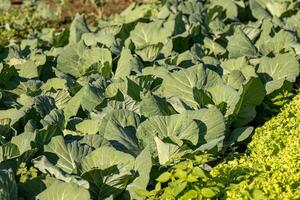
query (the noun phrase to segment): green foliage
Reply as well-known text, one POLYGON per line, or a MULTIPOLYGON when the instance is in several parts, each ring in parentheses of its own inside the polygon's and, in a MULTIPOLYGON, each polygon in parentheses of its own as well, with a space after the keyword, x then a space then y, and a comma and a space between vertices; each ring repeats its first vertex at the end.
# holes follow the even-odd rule
POLYGON ((297 95, 289 104, 285 105, 281 113, 266 123, 261 128, 257 128, 251 142, 248 147, 246 155, 240 158, 229 161, 225 164, 221 164, 212 170, 211 174, 223 182, 224 184, 229 185, 226 189, 225 197, 229 199, 297 199, 300 197, 299 188, 300 175, 299 170, 300 164, 299 160, 300 150, 299 146, 300 136, 300 129, 299 125, 300 119, 300 95, 297 95))
MULTIPOLYGON (((3 196, 7 196, 15 190, 21 191, 16 198, 33 199, 142 199, 135 191, 144 191, 153 181, 162 166, 169 166, 187 156, 207 151, 217 165, 231 151, 237 150, 249 140, 260 112, 270 111, 270 116, 279 111, 272 109, 274 105, 289 98, 299 73, 299 27, 297 23, 299 2, 291 0, 270 4, 271 1, 231 1, 224 0, 200 2, 195 0, 168 0, 149 4, 133 4, 120 14, 100 21, 97 27, 88 26, 83 15, 77 14, 68 30, 58 33, 51 29, 44 29, 33 36, 1 48, 0 58, 0 168, 5 175, 1 180, 4 185, 3 196), (11 189, 7 187, 7 183, 17 185, 11 189), (21 163, 35 167, 30 170, 21 163), (15 181, 15 177, 21 177, 20 181, 15 181)), ((159 183, 151 198, 161 195, 186 198, 213 198, 227 194, 227 184, 210 175, 205 160, 188 161, 184 170, 172 167, 158 179, 159 183)), ((38 4, 39 12, 34 16, 54 18, 46 5, 38 4)), ((262 196, 261 188, 256 188, 255 195, 262 196)), ((283 144, 279 138, 275 141, 279 149, 283 144)))
POLYGON ((217 198, 221 196, 222 192, 225 187, 222 183, 212 177, 209 173, 206 162, 208 162, 210 159, 207 154, 202 155, 196 155, 191 159, 187 159, 176 164, 169 169, 165 172, 161 174, 156 180, 157 182, 154 189, 150 191, 142 190, 138 190, 137 194, 148 199, 160 199, 167 200, 178 199, 182 200, 195 199, 206 199, 217 198))
POLYGON ((32 5, 25 5, 20 8, 15 8, 11 7, 11 8, 4 12, 0 12, 0 45, 6 45, 13 41, 17 42, 31 35, 32 36, 36 35, 41 32, 45 28, 53 28, 58 27, 60 23, 59 21, 55 21, 48 17, 53 17, 46 14, 42 14, 44 9, 34 4, 32 5))
POLYGON ((0 4, 0 12, 4 12, 8 10, 11 6, 11 1, 9 0, 3 0, 0 4))
POLYGON ((299 158, 300 152, 299 143, 300 131, 299 127, 300 117, 300 95, 297 95, 289 104, 285 105, 281 113, 266 123, 261 128, 257 128, 249 145, 246 154, 242 156, 235 155, 225 163, 220 164, 213 168, 208 170, 205 166, 205 162, 212 163, 207 154, 195 156, 195 159, 186 159, 174 165, 169 169, 158 176, 156 184, 154 189, 150 191, 141 190, 136 192, 148 199, 250 199, 297 199, 300 197, 299 188, 300 175, 299 170, 300 165, 299 158))
POLYGON ((21 177, 19 177, 19 182, 22 183, 26 182, 27 180, 32 179, 36 177, 37 177, 38 173, 37 169, 33 168, 35 167, 30 167, 29 169, 27 168, 26 163, 21 163, 17 171, 16 175, 21 177))

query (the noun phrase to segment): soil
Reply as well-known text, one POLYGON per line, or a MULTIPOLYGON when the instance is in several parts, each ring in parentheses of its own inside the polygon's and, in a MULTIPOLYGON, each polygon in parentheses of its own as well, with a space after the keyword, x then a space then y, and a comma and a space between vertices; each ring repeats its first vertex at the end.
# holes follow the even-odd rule
MULTIPOLYGON (((88 16, 96 16, 107 17, 113 14, 122 12, 124 10, 133 2, 145 3, 148 0, 111 0, 100 7, 97 6, 91 3, 87 0, 65 0, 65 4, 62 9, 62 13, 61 20, 66 20, 74 17, 76 13, 84 13, 88 16)), ((50 5, 55 11, 57 8, 57 4, 56 6, 55 0, 40 0, 45 2, 50 5)), ((22 0, 11 0, 11 1, 14 6, 18 6, 22 5, 22 0)))
MULTIPOLYGON (((57 22, 62 25, 67 25, 72 22, 72 20, 76 14, 77 13, 84 13, 85 15, 86 21, 88 24, 93 26, 96 25, 99 18, 103 18, 108 17, 113 14, 119 13, 126 9, 130 4, 134 2, 141 3, 145 3, 149 0, 109 0, 108 3, 104 3, 103 5, 99 6, 96 5, 91 3, 90 0, 64 0, 65 4, 63 5, 61 14, 60 18, 57 22)), ((58 9, 57 8, 56 0, 39 0, 46 2, 54 11, 58 9)), ((22 0, 11 0, 12 4, 14 7, 18 7, 22 5, 22 0)))

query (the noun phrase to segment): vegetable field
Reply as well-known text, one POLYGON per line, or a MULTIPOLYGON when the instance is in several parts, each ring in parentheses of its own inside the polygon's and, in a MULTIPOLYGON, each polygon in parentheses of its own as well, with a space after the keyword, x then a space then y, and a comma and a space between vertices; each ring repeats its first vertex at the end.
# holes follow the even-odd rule
POLYGON ((0 200, 114 200, 144 199, 157 200, 229 199, 233 200, 300 199, 300 64, 300 2, 296 0, 159 0, 146 1, 60 0, 27 0, 19 1, 1 0, 0 5, 0 200))

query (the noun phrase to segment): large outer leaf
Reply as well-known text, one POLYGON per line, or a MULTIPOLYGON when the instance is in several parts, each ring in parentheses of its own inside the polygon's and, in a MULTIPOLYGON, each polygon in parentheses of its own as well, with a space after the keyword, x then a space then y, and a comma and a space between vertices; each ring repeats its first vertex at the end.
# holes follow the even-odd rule
POLYGON ((174 114, 176 113, 172 107, 164 99, 157 97, 159 96, 152 95, 149 93, 142 97, 142 100, 140 104, 140 114, 146 117, 149 117, 157 115, 169 115, 174 114))
POLYGON ((143 199, 135 193, 139 189, 146 189, 147 186, 150 180, 150 175, 152 167, 152 161, 150 152, 149 148, 145 148, 137 157, 135 161, 135 169, 138 173, 138 177, 131 183, 127 186, 126 190, 129 191, 130 197, 132 199, 143 199))
POLYGON ((40 66, 36 65, 33 61, 28 60, 23 63, 19 64, 15 66, 19 73, 20 77, 27 78, 38 78, 40 73, 40 66))
POLYGON ((265 96, 265 91, 264 87, 262 83, 258 77, 251 77, 244 82, 238 91, 227 85, 218 85, 214 87, 209 88, 209 92, 212 94, 213 100, 216 105, 220 105, 224 102, 226 104, 225 117, 234 116, 234 126, 243 126, 252 120, 253 120, 256 114, 255 107, 261 104, 265 96))
POLYGON ((52 110, 51 110, 49 114, 44 117, 45 118, 40 120, 40 121, 44 128, 45 127, 46 127, 50 125, 54 125, 61 129, 65 128, 64 127, 65 120, 64 117, 63 112, 62 110, 54 109, 52 110))
POLYGON ((129 75, 130 75, 131 71, 140 71, 143 65, 139 60, 132 55, 129 49, 125 48, 123 48, 120 57, 118 61, 118 65, 115 74, 115 78, 123 78, 129 75))
POLYGON ((89 30, 85 22, 84 15, 76 14, 76 15, 70 27, 70 34, 69 41, 70 43, 74 43, 79 42, 83 34, 89 32, 89 30))
POLYGON ((104 89, 100 87, 95 86, 91 84, 87 84, 79 90, 75 95, 75 96, 70 99, 64 108, 64 112, 66 120, 66 121, 71 117, 76 115, 80 107, 80 106, 85 110, 90 112, 99 104, 103 101, 104 97, 104 89))
POLYGON ((237 91, 233 88, 230 86, 224 84, 220 84, 210 88, 208 90, 212 96, 213 102, 214 100, 215 105, 220 105, 223 103, 225 103, 226 104, 225 117, 227 117, 233 114, 235 107, 239 99, 239 96, 238 91, 237 91))
POLYGON ((115 166, 113 166, 105 170, 103 170, 95 169, 83 174, 82 177, 88 181, 89 181, 90 185, 90 190, 92 197, 92 199, 117 199, 119 195, 123 192, 129 182, 133 179, 133 175, 129 174, 119 174, 118 168, 115 166))
POLYGON ((227 49, 231 58, 234 58, 242 56, 247 56, 251 57, 256 56, 257 52, 255 47, 247 36, 242 30, 238 28, 235 32, 234 35, 228 38, 228 44, 227 49))
POLYGON ((250 126, 248 127, 241 127, 234 129, 227 139, 226 140, 226 146, 228 146, 232 145, 236 142, 241 142, 245 140, 250 136, 254 129, 254 128, 250 126))
POLYGON ((200 145, 204 144, 221 137, 225 135, 225 129, 226 129, 225 125, 225 121, 224 117, 220 111, 215 107, 210 107, 207 109, 202 109, 194 111, 186 111, 185 115, 186 114, 188 118, 191 118, 195 120, 199 120, 203 123, 199 123, 200 134, 200 138, 199 143, 200 145))
POLYGON ((245 125, 255 118, 256 114, 256 109, 255 111, 256 106, 260 105, 262 102, 266 94, 264 87, 262 83, 259 78, 254 78, 254 77, 250 79, 244 84, 243 84, 242 88, 239 92, 240 96, 239 95, 239 100, 236 107, 234 112, 235 116, 234 124, 233 125, 237 127, 240 127, 245 125))
POLYGON ((44 91, 50 91, 52 88, 56 90, 63 89, 61 90, 66 90, 68 89, 67 84, 68 84, 67 80, 60 78, 54 77, 56 78, 52 78, 48 80, 47 81, 47 82, 43 84, 42 89, 44 91))
POLYGON ((164 78, 162 86, 162 95, 168 98, 173 97, 177 97, 184 101, 188 105, 192 107, 197 108, 198 104, 194 99, 194 95, 193 88, 203 88, 209 84, 218 84, 221 80, 218 75, 210 70, 206 70, 202 65, 196 65, 187 69, 183 69, 177 72, 170 73, 164 78))
POLYGON ((0 113, 1 119, 9 119, 11 120, 10 124, 13 125, 17 122, 22 118, 23 118, 27 110, 27 108, 26 108, 22 107, 24 108, 18 109, 13 108, 5 110, 0 110, 0 113))
POLYGON ((81 89, 82 91, 82 95, 80 103, 81 103, 81 107, 85 110, 89 111, 90 112, 99 104, 101 103, 104 98, 104 87, 103 89, 100 85, 98 88, 98 85, 87 84, 81 89))
POLYGON ((231 73, 227 74, 224 76, 222 77, 225 78, 226 82, 226 84, 234 88, 235 89, 239 89, 240 87, 246 79, 242 73, 242 72, 238 70, 235 70, 231 71, 231 73))
POLYGON ((38 195, 37 199, 42 200, 90 200, 91 198, 89 193, 88 190, 85 189, 73 183, 66 183, 58 180, 54 183, 48 188, 38 195))
POLYGON ((119 171, 120 174, 125 173, 129 173, 134 167, 135 160, 134 157, 129 154, 118 151, 111 147, 100 147, 81 160, 81 164, 82 172, 87 172, 93 169, 99 169, 104 170, 111 167, 115 166, 118 167, 119 171))
POLYGON ((13 171, 11 170, 0 170, 0 199, 7 200, 17 200, 18 198, 18 190, 14 175, 13 171))
POLYGON ((34 102, 34 106, 37 112, 43 117, 44 117, 50 113, 51 111, 52 110, 56 108, 55 102, 54 99, 48 96, 44 95, 40 95, 40 96, 35 97, 34 102))
POLYGON ((221 6, 226 10, 226 17, 229 18, 236 18, 238 14, 238 7, 235 3, 235 1, 231 0, 214 0, 213 2, 212 0, 212 5, 216 5, 221 6))
POLYGON ((57 69, 63 72, 71 75, 77 78, 86 74, 94 71, 101 72, 101 68, 92 65, 102 64, 99 66, 102 67, 106 64, 110 67, 112 63, 112 58, 111 53, 108 49, 102 48, 96 48, 96 47, 91 49, 87 48, 83 42, 77 43, 72 43, 65 47, 60 54, 57 59, 57 69))
POLYGON ((27 151, 31 149, 32 148, 31 144, 34 140, 36 135, 34 134, 36 133, 25 133, 27 132, 20 134, 16 136, 11 139, 11 143, 15 144, 15 146, 16 144, 20 153, 21 154, 22 154, 27 151))
POLYGON ((105 116, 101 122, 101 124, 99 130, 102 133, 104 133, 104 138, 105 138, 111 142, 113 146, 119 150, 127 152, 132 154, 133 155, 137 155, 140 151, 140 150, 136 136, 136 130, 139 124, 140 124, 140 120, 139 116, 135 113, 127 110, 114 110, 105 116))
POLYGON ((282 14, 286 12, 287 12, 288 8, 290 3, 287 1, 269 1, 266 3, 266 7, 270 13, 274 16, 279 17, 281 17, 282 14))
POLYGON ((101 32, 97 32, 99 33, 86 33, 82 35, 82 40, 84 41, 87 46, 95 46, 99 43, 104 45, 109 48, 112 47, 112 46, 116 40, 114 36, 114 35, 101 32))
POLYGON ((61 136, 57 136, 52 138, 50 143, 44 147, 44 150, 47 154, 47 158, 57 166, 63 170, 68 173, 76 173, 78 164, 82 158, 89 154, 91 152, 91 148, 86 145, 82 145, 76 142, 71 142, 73 143, 66 144, 63 137, 61 136))
POLYGON ((275 90, 280 89, 283 84, 285 80, 292 82, 294 82, 299 74, 299 64, 297 60, 293 55, 294 54, 280 54, 273 58, 264 57, 262 58, 257 71, 259 75, 262 80, 266 85, 267 94, 271 93, 275 90))
POLYGON ((163 47, 163 44, 161 43, 157 43, 159 44, 154 44, 150 45, 138 50, 136 50, 136 54, 140 56, 141 57, 143 61, 147 62, 148 61, 150 62, 155 60, 159 54, 163 47))
POLYGON ((213 40, 208 38, 205 38, 204 41, 204 47, 210 50, 210 53, 216 55, 221 55, 225 53, 226 51, 226 49, 219 44, 213 40))
POLYGON ((267 55, 272 52, 273 53, 280 53, 281 51, 290 49, 297 40, 296 35, 295 37, 292 33, 282 30, 281 31, 277 33, 272 37, 271 37, 268 35, 265 36, 260 38, 261 39, 257 42, 258 47, 260 51, 263 55, 267 55))
POLYGON ((130 96, 125 94, 123 94, 123 98, 122 98, 115 100, 111 100, 107 102, 107 106, 103 109, 102 114, 105 115, 105 114, 110 112, 114 110, 119 110, 124 109, 135 112, 135 113, 139 114, 140 112, 140 102, 139 102, 135 100, 130 96))
POLYGON ((75 125, 76 131, 78 131, 84 134, 92 134, 90 135, 96 134, 99 130, 99 124, 100 124, 99 120, 92 120, 86 119, 88 120, 83 120, 83 121, 75 125))
POLYGON ((131 23, 137 21, 142 18, 148 15, 153 8, 152 7, 150 4, 145 4, 141 5, 135 4, 133 4, 130 6, 124 11, 120 14, 120 18, 119 20, 126 24, 129 23, 131 23))
POLYGON ((187 140, 196 145, 198 141, 199 137, 199 129, 197 123, 192 120, 193 119, 187 118, 185 115, 177 114, 176 115, 166 116, 155 116, 151 117, 142 123, 138 128, 137 132, 137 136, 142 145, 145 146, 151 145, 150 146, 151 151, 157 155, 156 147, 154 139, 155 136, 158 136, 161 140, 168 139, 179 145, 182 145, 182 140, 187 140))
POLYGON ((225 74, 229 73, 233 71, 241 71, 243 75, 244 76, 248 78, 254 76, 254 77, 257 76, 255 72, 255 67, 250 65, 249 64, 246 57, 242 56, 244 57, 239 57, 235 59, 229 59, 222 62, 221 63, 221 67, 222 67, 224 71, 222 72, 225 74))
POLYGON ((55 177, 56 179, 61 180, 65 182, 69 182, 74 183, 78 185, 87 189, 89 188, 89 183, 81 178, 81 177, 75 175, 71 175, 64 172, 58 167, 54 165, 50 162, 48 160, 45 156, 41 156, 33 160, 34 166, 36 168, 41 172, 45 174, 49 174, 51 177, 55 177))
MULTIPOLYGON (((2 144, 0 151, 0 162, 5 161, 3 160, 8 160, 12 158, 14 158, 20 155, 19 149, 18 149, 17 145, 16 145, 12 143, 7 143, 3 145, 2 144)), ((10 167, 12 167, 11 165, 10 167)))
POLYGON ((75 94, 76 95, 72 97, 68 102, 64 108, 64 113, 66 121, 67 120, 71 117, 76 115, 81 105, 81 100, 82 102, 84 92, 84 88, 83 87, 80 91, 75 94))
POLYGON ((80 144, 85 144, 95 149, 96 149, 102 146, 111 146, 109 142, 110 141, 107 141, 102 135, 94 134, 90 134, 92 135, 88 135, 82 136, 84 137, 80 140, 79 141, 80 144))
POLYGON ((159 164, 164 165, 179 153, 180 149, 181 148, 177 145, 170 143, 166 143, 161 140, 161 139, 156 136, 154 138, 158 155, 159 164))
POLYGON ((155 21, 157 22, 147 23, 138 23, 135 28, 130 34, 130 38, 133 42, 136 48, 139 49, 143 48, 149 45, 161 43, 165 43, 167 38, 172 35, 172 30, 167 27, 163 28, 163 24, 162 21, 155 21))
POLYGON ((91 154, 82 159, 81 163, 83 175, 81 176, 85 179, 88 180, 91 185, 91 192, 96 198, 101 199, 108 196, 112 195, 117 196, 121 191, 125 189, 128 183, 133 177, 130 171, 134 170, 135 161, 134 157, 128 154, 118 151, 111 147, 100 147, 92 152, 91 154))
POLYGON ((255 0, 250 0, 249 3, 252 14, 256 19, 261 20, 261 19, 270 17, 270 14, 255 0))
POLYGON ((55 103, 55 105, 58 107, 56 108, 62 109, 66 106, 67 102, 71 99, 71 97, 68 91, 66 90, 59 90, 55 92, 46 92, 46 95, 52 97, 54 99, 55 103))
POLYGON ((140 111, 143 116, 148 117, 154 116, 157 115, 163 115, 163 110, 161 108, 161 104, 160 106, 159 102, 156 97, 149 94, 146 94, 142 99, 140 106, 140 111))

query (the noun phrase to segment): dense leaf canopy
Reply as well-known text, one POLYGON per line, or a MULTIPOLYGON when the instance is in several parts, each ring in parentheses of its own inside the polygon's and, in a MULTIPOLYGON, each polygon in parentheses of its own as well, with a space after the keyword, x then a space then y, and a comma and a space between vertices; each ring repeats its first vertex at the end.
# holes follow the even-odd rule
MULTIPOLYGON (((159 3, 143 4, 133 4, 122 13, 107 20, 100 20, 98 27, 90 27, 85 23, 84 16, 78 14, 73 21, 69 30, 58 33, 48 29, 31 38, 0 48, 0 171, 1 175, 0 182, 4 189, 0 190, 0 197, 14 199, 18 197, 46 199, 140 199, 136 192, 151 184, 150 178, 160 166, 170 164, 186 155, 206 151, 212 153, 217 158, 247 139, 251 134, 256 121, 261 121, 260 113, 276 113, 277 99, 285 92, 290 92, 299 75, 300 46, 298 42, 300 35, 300 3, 296 0, 219 0, 215 1, 179 0, 166 0, 159 3)), ((210 189, 204 189, 203 193, 209 198, 211 193, 210 189)))

